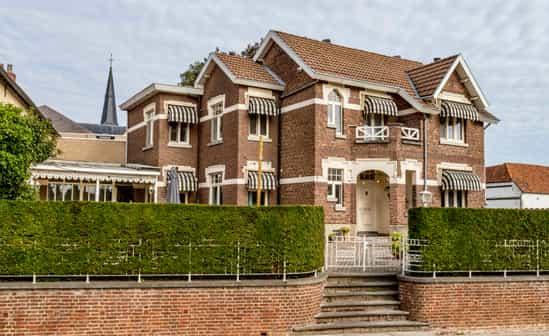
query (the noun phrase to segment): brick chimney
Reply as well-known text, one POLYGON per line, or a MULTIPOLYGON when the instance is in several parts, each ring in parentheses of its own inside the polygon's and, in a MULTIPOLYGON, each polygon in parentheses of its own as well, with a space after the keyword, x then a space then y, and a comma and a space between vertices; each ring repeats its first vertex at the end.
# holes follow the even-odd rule
POLYGON ((16 75, 13 71, 13 66, 12 64, 8 64, 7 66, 7 70, 6 71, 9 78, 15 82, 16 80, 16 75))

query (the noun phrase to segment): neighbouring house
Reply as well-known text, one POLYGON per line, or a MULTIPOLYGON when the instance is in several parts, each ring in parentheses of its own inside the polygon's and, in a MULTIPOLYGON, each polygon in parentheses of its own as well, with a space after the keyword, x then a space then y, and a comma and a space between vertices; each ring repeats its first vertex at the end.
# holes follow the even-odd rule
POLYGON ((161 175, 158 182, 158 201, 166 201, 167 170, 177 168, 182 201, 212 204, 255 204, 259 177, 262 182, 261 204, 310 204, 324 207, 327 232, 345 227, 360 235, 406 230, 408 208, 417 206, 482 207, 485 201, 484 146, 485 126, 499 121, 487 111, 487 101, 462 55, 455 55, 426 64, 393 56, 387 56, 277 31, 270 31, 263 40, 253 59, 220 52, 210 54, 193 87, 159 84, 151 84, 120 105, 128 114, 127 162, 161 167, 161 175), (260 136, 264 143, 261 177, 258 173, 260 136))
POLYGON ((21 108, 26 111, 31 110, 38 112, 36 106, 30 97, 26 93, 23 89, 16 81, 16 75, 13 70, 13 64, 8 64, 5 70, 4 68, 4 64, 0 64, 0 103, 9 104, 13 105, 17 107, 21 108))
POLYGON ((100 124, 77 123, 49 106, 40 106, 38 109, 45 118, 49 119, 59 136, 57 140, 57 154, 53 157, 32 167, 32 183, 38 187, 41 200, 60 201, 80 200, 87 201, 154 202, 154 190, 159 173, 158 168, 140 164, 126 164, 126 127, 118 125, 117 110, 115 99, 112 65, 109 70, 109 75, 100 124))
POLYGON ((544 209, 549 208, 549 167, 545 166, 528 164, 514 163, 503 163, 503 164, 492 166, 486 168, 486 207, 491 208, 513 208, 536 209, 544 209))

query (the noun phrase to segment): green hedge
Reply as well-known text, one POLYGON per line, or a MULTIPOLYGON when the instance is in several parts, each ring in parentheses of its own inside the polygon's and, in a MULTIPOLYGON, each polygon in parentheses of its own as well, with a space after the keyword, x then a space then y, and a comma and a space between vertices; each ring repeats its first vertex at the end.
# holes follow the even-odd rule
POLYGON ((427 240, 427 245, 422 248, 422 270, 429 271, 435 270, 440 271, 467 271, 536 270, 538 266, 542 269, 549 270, 549 211, 537 210, 497 209, 467 209, 445 208, 419 208, 409 210, 409 238, 427 240))
POLYGON ((241 273, 260 273, 281 272, 285 260, 288 272, 303 272, 315 270, 323 265, 324 235, 323 212, 321 208, 302 206, 264 207, 209 206, 195 205, 105 203, 85 202, 40 202, 0 201, 0 274, 18 275, 23 274, 53 274, 57 275, 80 274, 187 274, 214 274, 235 273, 238 261, 241 273))

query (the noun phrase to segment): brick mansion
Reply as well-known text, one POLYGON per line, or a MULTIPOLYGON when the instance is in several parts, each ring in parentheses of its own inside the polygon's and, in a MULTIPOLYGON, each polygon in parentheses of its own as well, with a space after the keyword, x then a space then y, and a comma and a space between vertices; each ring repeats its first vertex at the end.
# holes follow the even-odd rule
MULTIPOLYGON (((103 127, 100 134, 85 127, 95 146, 109 141, 122 147, 112 156, 108 150, 99 150, 93 159, 79 158, 52 159, 33 170, 34 182, 41 186, 42 199, 59 199, 54 184, 72 184, 72 199, 81 199, 88 185, 87 200, 105 201, 166 202, 169 183, 177 183, 182 203, 249 205, 256 204, 258 183, 262 186, 260 202, 265 205, 308 204, 324 207, 327 232, 346 226, 356 235, 385 234, 406 229, 408 208, 419 206, 450 207, 483 207, 485 203, 484 134, 487 126, 499 122, 488 110, 488 102, 461 54, 435 60, 427 64, 394 56, 387 56, 277 31, 270 31, 263 39, 253 58, 218 52, 211 53, 193 86, 151 84, 119 105, 127 113, 127 129, 111 134, 103 127), (259 162, 260 139, 263 147, 263 159, 259 162), (174 169, 178 178, 167 178, 174 169), (102 159, 100 155, 111 155, 113 159, 102 159)), ((110 103, 108 88, 102 123, 117 125, 114 92, 110 103)))

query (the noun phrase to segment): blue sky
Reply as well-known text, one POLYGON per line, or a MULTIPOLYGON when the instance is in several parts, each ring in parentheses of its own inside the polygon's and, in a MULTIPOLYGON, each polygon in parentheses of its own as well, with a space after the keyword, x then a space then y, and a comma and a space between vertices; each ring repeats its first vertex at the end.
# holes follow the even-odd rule
MULTIPOLYGON (((505 161, 549 164, 549 60, 549 20, 549 1, 439 1, 318 1, 149 1, 51 1, 0 0, 0 63, 13 63, 19 82, 38 105, 47 104, 77 121, 98 123, 107 79, 109 53, 113 52, 117 104, 152 82, 175 83, 188 64, 204 57, 216 47, 226 50, 241 50, 250 42, 257 41, 272 28, 319 39, 330 38, 334 43, 427 62, 434 58, 462 52, 492 106, 489 110, 502 119, 501 123, 488 129, 486 133, 486 159, 488 165, 505 161)), ((119 119, 125 123, 125 113, 120 112, 119 119)))

